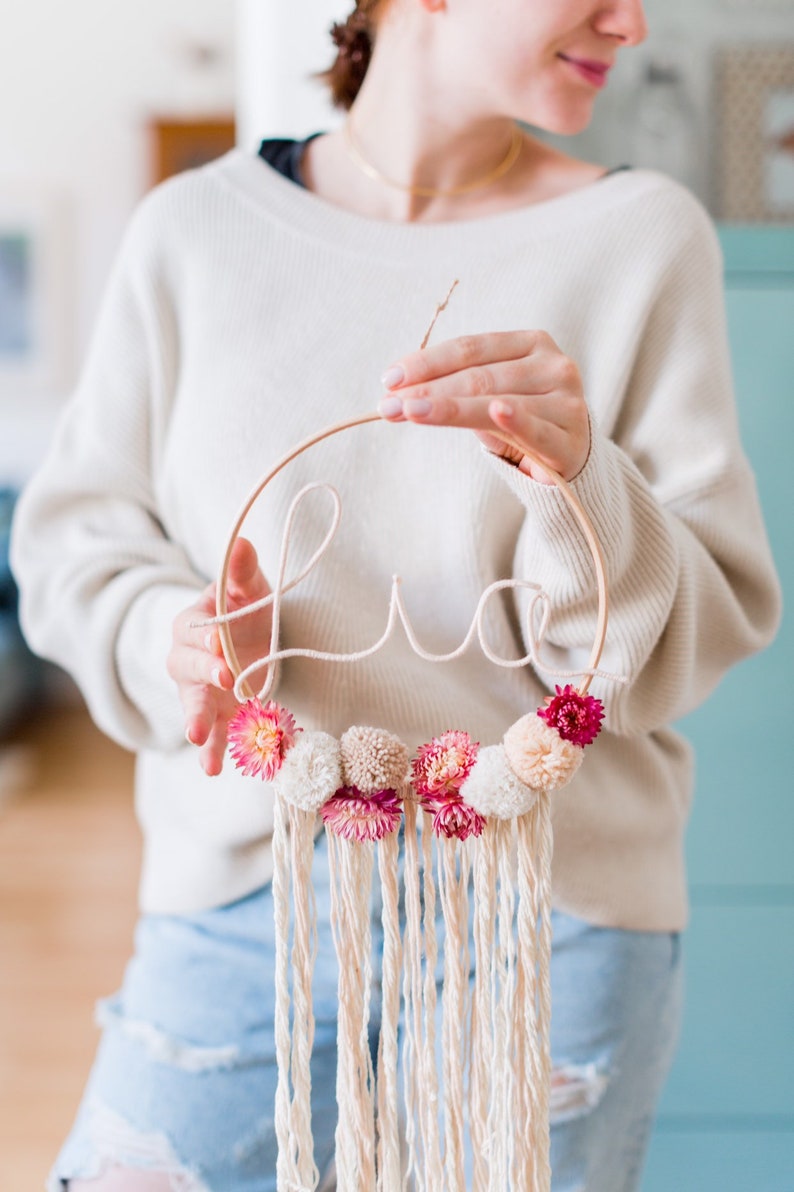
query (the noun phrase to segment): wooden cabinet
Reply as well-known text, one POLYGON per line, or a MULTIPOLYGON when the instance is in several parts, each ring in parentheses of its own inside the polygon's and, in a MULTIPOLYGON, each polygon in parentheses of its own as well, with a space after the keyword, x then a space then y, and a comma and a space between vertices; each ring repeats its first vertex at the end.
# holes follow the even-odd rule
MULTIPOLYGON (((642 1192, 794 1192, 794 611, 788 607, 774 647, 734 669, 705 705, 680 725, 697 748, 697 788, 688 838, 692 917, 685 939, 687 1002, 680 1050, 664 1096, 642 1192)), ((785 598, 794 601, 794 229, 724 227, 720 232, 726 259, 727 304, 740 418, 745 446, 754 468, 785 598)))

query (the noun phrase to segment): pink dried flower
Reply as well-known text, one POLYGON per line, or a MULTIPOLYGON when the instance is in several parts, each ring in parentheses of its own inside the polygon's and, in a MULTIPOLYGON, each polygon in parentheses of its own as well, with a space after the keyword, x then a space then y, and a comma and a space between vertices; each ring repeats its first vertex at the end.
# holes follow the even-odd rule
POLYGON ((255 696, 242 705, 228 723, 227 736, 231 754, 237 766, 247 776, 261 775, 264 780, 271 781, 280 769, 285 755, 294 743, 297 733, 303 731, 296 727, 292 714, 285 708, 272 700, 263 705, 255 696))
POLYGON ((583 747, 591 743, 600 732, 604 711, 601 701, 589 695, 581 695, 571 684, 564 687, 555 686, 556 695, 546 699, 546 707, 538 710, 538 716, 555 729, 561 738, 583 747))
POLYGON ((438 801, 433 820, 433 830, 436 835, 443 835, 449 839, 454 838, 465 840, 470 836, 480 837, 487 820, 473 808, 458 797, 453 797, 442 802, 438 801))
POLYGON ((383 790, 364 795, 356 786, 346 786, 339 789, 321 808, 322 819, 331 832, 346 839, 361 842, 379 840, 396 830, 400 822, 402 811, 400 800, 394 790, 383 790))
POLYGON ((473 742, 465 731, 449 730, 432 739, 430 743, 420 746, 412 763, 413 783, 415 789, 421 798, 438 799, 457 792, 471 770, 476 759, 479 743, 473 742))

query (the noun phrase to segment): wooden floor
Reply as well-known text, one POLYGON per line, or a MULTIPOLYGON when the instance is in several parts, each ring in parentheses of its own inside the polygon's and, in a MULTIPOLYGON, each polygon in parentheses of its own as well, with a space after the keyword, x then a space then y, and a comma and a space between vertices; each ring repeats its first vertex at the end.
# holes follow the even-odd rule
POLYGON ((101 735, 78 706, 48 712, 0 748, 0 1191, 5 1192, 41 1192, 52 1159, 72 1119, 97 1041, 92 1008, 97 997, 111 993, 118 984, 131 948, 140 842, 132 811, 132 758, 101 735))

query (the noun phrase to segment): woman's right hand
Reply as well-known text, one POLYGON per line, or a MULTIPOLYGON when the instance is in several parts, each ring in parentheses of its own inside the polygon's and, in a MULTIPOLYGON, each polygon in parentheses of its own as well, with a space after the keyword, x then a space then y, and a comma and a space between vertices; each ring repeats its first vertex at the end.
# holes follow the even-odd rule
MULTIPOLYGON (((196 628, 194 624, 216 615, 216 587, 214 583, 206 588, 196 603, 184 610, 174 619, 172 644, 167 661, 168 673, 177 685, 185 716, 186 736, 189 742, 199 747, 199 761, 206 775, 213 776, 221 773, 227 740, 227 724, 240 706, 233 693, 234 677, 224 658, 217 626, 196 628)), ((246 538, 235 541, 230 560, 227 586, 228 610, 234 611, 262 598, 271 590, 259 566, 256 550, 246 538)), ((268 652, 272 614, 269 606, 233 624, 232 629, 235 648, 243 668, 268 652)))

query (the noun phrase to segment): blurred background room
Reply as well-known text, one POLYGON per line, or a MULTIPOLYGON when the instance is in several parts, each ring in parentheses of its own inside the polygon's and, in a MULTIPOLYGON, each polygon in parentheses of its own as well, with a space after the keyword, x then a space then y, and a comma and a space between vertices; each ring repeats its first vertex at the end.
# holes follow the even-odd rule
MULTIPOLYGON (((85 355, 107 277, 129 214, 146 190, 174 172, 203 163, 236 144, 253 153, 263 135, 305 135, 337 121, 312 73, 328 64, 327 27, 349 10, 345 0, 79 0, 0 0, 0 1191, 36 1192, 70 1123, 95 1046, 92 1002, 116 988, 131 946, 139 843, 132 807, 132 758, 95 729, 70 681, 26 652, 16 619, 14 586, 7 564, 8 531, 16 495, 40 460, 85 355)), ((689 837, 692 919, 685 943, 689 996, 682 1042, 653 1141, 644 1192, 794 1192, 794 801, 792 797, 792 617, 789 610, 775 646, 730 674, 710 702, 683 725, 698 750, 698 787, 689 837)), ((617 67, 590 129, 575 141, 572 152, 611 167, 623 163, 660 169, 696 191, 717 222, 724 254, 728 313, 741 425, 758 482, 784 591, 794 595, 791 462, 794 416, 794 0, 646 0, 651 37, 617 67)))

